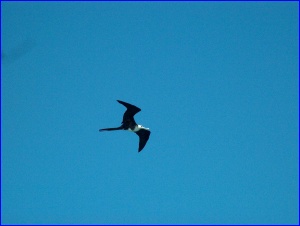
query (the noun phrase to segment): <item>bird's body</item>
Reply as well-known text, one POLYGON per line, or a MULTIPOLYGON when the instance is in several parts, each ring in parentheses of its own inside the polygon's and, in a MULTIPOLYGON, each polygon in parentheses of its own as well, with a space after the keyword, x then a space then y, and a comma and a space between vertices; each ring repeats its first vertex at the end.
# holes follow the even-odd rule
POLYGON ((134 119, 134 115, 140 111, 141 111, 141 109, 135 106, 125 102, 118 100, 117 100, 120 104, 124 105, 127 109, 124 114, 122 123, 120 127, 100 129, 99 131, 105 131, 122 130, 126 130, 134 132, 139 136, 139 147, 138 152, 139 152, 143 149, 147 142, 151 133, 149 129, 137 124, 134 119))

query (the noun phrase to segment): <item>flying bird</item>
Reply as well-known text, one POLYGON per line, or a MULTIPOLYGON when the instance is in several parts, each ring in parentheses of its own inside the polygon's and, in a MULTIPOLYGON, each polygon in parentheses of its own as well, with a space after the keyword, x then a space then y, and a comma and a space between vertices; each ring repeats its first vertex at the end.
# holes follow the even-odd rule
POLYGON ((117 100, 120 104, 124 105, 127 109, 124 114, 122 123, 120 127, 112 128, 107 128, 101 129, 98 131, 104 131, 123 130, 127 130, 133 132, 135 132, 139 137, 139 145, 138 152, 142 151, 142 150, 145 146, 149 138, 150 134, 150 129, 137 124, 134 119, 134 115, 140 111, 141 111, 141 109, 135 106, 125 102, 118 100, 117 100))

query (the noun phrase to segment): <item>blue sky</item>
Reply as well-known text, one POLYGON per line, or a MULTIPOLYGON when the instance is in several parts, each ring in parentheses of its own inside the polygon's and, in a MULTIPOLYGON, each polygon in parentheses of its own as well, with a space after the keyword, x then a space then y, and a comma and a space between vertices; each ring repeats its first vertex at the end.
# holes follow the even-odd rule
POLYGON ((2 224, 297 224, 299 208, 298 100, 298 63, 299 57, 298 2, 112 2, 1 2, 1 67, 1 130, 1 184, 2 224), (127 131, 97 132, 101 128, 119 126, 125 109, 116 99, 132 103, 143 110, 134 117, 138 123, 150 128, 152 133, 144 150, 138 154, 138 136, 127 131))

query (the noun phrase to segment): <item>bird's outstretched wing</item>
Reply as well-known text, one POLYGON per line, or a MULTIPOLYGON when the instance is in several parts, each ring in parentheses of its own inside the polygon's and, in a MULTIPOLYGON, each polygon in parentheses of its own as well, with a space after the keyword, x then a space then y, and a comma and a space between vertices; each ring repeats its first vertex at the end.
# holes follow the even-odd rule
POLYGON ((142 150, 145 146, 149 138, 151 132, 149 130, 141 129, 135 133, 139 136, 139 147, 138 152, 142 151, 142 150))
POLYGON ((123 117, 123 122, 121 123, 129 122, 127 121, 131 121, 135 122, 133 116, 134 118, 134 115, 140 111, 141 111, 141 109, 135 106, 125 102, 118 100, 117 100, 120 104, 124 105, 127 109, 124 114, 123 117))

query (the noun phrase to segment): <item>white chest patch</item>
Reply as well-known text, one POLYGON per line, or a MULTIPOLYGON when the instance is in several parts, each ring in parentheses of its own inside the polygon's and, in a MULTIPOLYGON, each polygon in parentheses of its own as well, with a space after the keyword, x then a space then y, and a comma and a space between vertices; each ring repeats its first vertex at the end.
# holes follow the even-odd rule
POLYGON ((141 125, 136 125, 134 129, 132 130, 129 128, 128 130, 132 132, 136 132, 140 130, 140 129, 144 129, 149 130, 149 128, 146 128, 141 125))
POLYGON ((132 132, 136 132, 140 130, 141 128, 141 126, 140 125, 136 125, 134 129, 133 130, 130 128, 127 129, 132 132))

